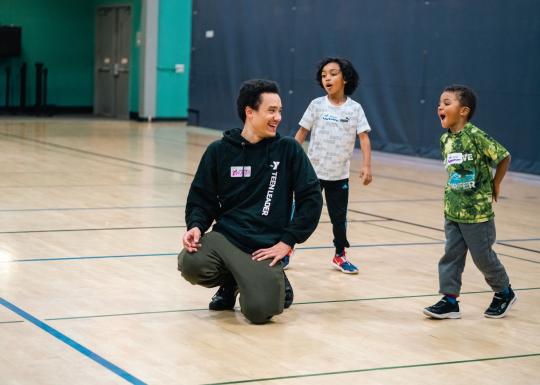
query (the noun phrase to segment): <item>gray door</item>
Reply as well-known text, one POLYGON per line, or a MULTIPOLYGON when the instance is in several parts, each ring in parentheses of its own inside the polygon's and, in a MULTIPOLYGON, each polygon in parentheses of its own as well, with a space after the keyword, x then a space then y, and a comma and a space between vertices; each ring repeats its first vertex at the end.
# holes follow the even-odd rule
POLYGON ((131 34, 131 9, 127 6, 119 6, 117 7, 101 7, 97 8, 96 23, 95 68, 95 90, 94 113, 103 116, 119 118, 129 118, 129 86, 131 34))

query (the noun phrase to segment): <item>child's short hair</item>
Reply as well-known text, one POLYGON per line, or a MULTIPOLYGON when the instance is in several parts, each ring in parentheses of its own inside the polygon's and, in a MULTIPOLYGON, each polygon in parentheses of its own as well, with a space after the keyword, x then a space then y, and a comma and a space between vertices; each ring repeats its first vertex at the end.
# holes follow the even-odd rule
POLYGON ((474 114, 476 106, 476 100, 477 98, 475 92, 469 87, 465 85, 455 84, 446 87, 442 92, 453 92, 456 94, 459 101, 462 106, 469 107, 470 111, 466 120, 470 120, 474 114))
POLYGON ((345 95, 351 95, 356 89, 359 83, 359 76, 357 72, 352 64, 349 60, 337 57, 325 57, 319 64, 317 70, 316 76, 316 80, 320 86, 324 89, 321 75, 323 67, 330 63, 334 62, 338 64, 343 75, 345 82, 345 87, 344 91, 345 95))
POLYGON ((244 82, 241 86, 237 99, 237 111, 240 118, 244 124, 246 119, 245 108, 248 106, 255 110, 257 110, 261 102, 260 95, 263 93, 272 93, 279 94, 279 89, 277 83, 273 81, 262 79, 252 79, 244 82))

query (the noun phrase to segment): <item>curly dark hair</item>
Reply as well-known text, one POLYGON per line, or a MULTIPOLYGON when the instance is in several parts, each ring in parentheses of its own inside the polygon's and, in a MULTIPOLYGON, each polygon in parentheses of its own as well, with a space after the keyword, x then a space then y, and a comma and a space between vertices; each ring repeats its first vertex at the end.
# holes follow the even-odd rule
POLYGON ((246 117, 245 108, 248 106, 257 111, 261 103, 260 95, 263 93, 272 93, 279 94, 279 88, 276 82, 263 79, 251 79, 242 83, 237 99, 237 109, 238 115, 244 124, 246 117))
POLYGON ((443 92, 453 92, 456 94, 459 101, 462 106, 469 107, 470 111, 466 120, 470 120, 474 114, 476 108, 476 104, 477 98, 475 92, 469 87, 465 85, 458 84, 454 84, 444 88, 443 92))
POLYGON ((321 75, 323 67, 330 63, 334 62, 338 64, 343 75, 345 82, 345 89, 344 91, 345 95, 351 95, 356 89, 360 81, 359 76, 357 72, 352 64, 349 60, 337 57, 326 57, 318 64, 316 76, 316 80, 320 86, 324 89, 321 75))

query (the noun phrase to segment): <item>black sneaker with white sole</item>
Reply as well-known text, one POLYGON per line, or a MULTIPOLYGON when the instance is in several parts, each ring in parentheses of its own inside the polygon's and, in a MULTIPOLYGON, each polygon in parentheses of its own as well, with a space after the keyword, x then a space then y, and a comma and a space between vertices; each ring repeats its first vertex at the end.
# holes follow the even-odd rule
POLYGON ((445 295, 440 301, 433 305, 422 310, 426 316, 437 319, 457 319, 461 318, 461 316, 458 301, 454 305, 445 295))
POLYGON ((233 281, 219 287, 218 291, 213 296, 209 304, 209 309, 214 311, 233 310, 236 302, 236 298, 238 294, 238 287, 235 281, 233 281))
POLYGON ((495 293, 492 301, 488 309, 484 312, 484 316, 488 318, 501 318, 505 317, 507 313, 510 309, 513 304, 517 301, 517 296, 510 286, 509 288, 509 293, 506 297, 502 292, 495 293))
POLYGON ((294 294, 292 286, 289 281, 284 271, 285 292, 284 308, 286 309, 290 307, 292 305, 294 297, 294 294))

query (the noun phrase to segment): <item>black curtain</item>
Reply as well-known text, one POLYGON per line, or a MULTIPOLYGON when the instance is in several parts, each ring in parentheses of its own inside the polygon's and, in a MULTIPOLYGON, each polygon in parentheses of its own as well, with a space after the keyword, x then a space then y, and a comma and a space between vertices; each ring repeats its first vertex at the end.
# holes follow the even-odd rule
POLYGON ((374 149, 440 159, 438 140, 442 131, 435 111, 443 87, 453 83, 469 84, 479 95, 477 110, 472 122, 506 146, 513 155, 512 170, 540 174, 540 126, 540 1, 534 0, 422 0, 296 0, 251 1, 247 0, 193 0, 193 33, 190 82, 190 122, 211 128, 224 129, 241 126, 235 107, 237 91, 242 81, 252 78, 268 78, 279 82, 284 111, 280 134, 292 136, 298 127, 298 123, 310 100, 325 94, 315 81, 316 64, 323 56, 342 56, 352 61, 361 76, 360 86, 352 97, 362 104, 373 130, 371 136, 374 149))

